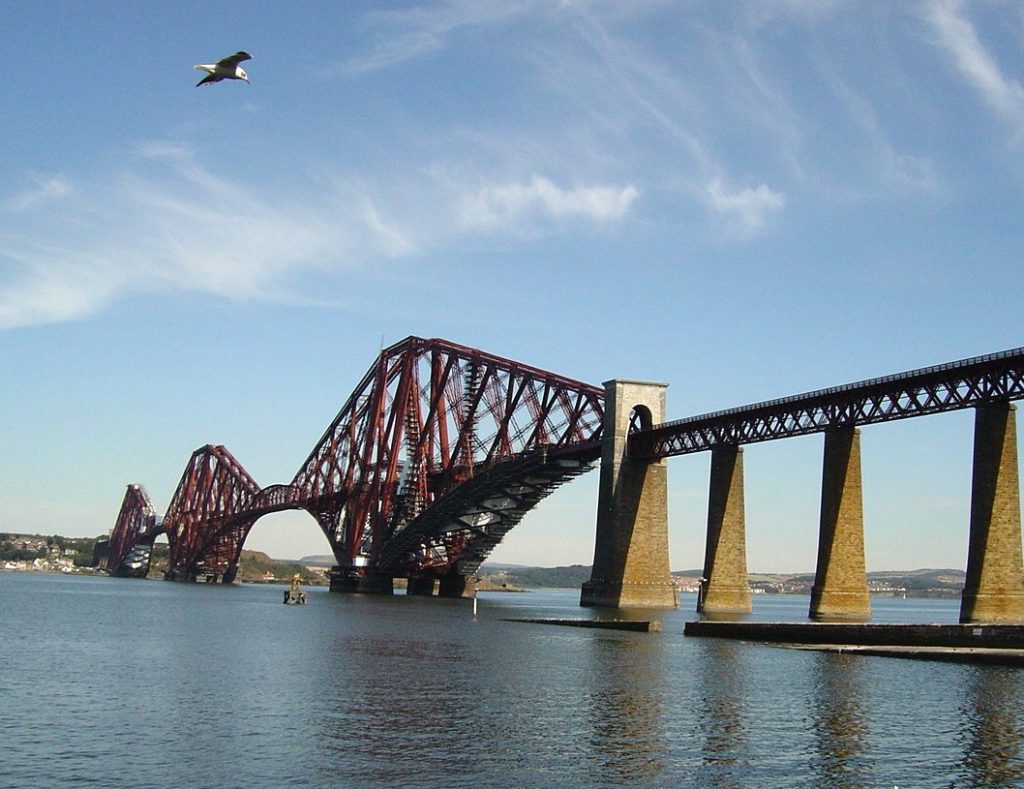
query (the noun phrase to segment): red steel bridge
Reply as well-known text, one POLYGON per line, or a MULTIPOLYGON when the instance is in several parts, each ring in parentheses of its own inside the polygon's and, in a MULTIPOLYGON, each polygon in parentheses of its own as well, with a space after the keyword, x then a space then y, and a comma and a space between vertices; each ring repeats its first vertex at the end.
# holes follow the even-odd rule
MULTIPOLYGON (((376 579, 389 589, 394 577, 452 582, 456 594, 510 528, 556 487, 592 467, 603 452, 606 390, 443 340, 410 337, 382 351, 289 484, 261 487, 223 446, 207 445, 194 452, 161 522, 140 485, 129 486, 111 538, 108 566, 114 573, 131 574, 132 550, 166 532, 171 556, 167 578, 178 580, 232 580, 243 543, 256 520, 267 513, 298 508, 312 513, 329 541, 338 564, 331 588, 372 590, 376 579)), ((651 426, 632 418, 626 456, 641 461, 1010 401, 1024 398, 1024 348, 1017 349, 651 426)))
POLYGON ((224 446, 207 445, 193 452, 162 521, 158 519, 141 485, 130 485, 111 536, 107 566, 114 574, 137 574, 131 560, 134 547, 152 543, 157 534, 166 533, 170 548, 169 580, 233 580, 247 534, 261 515, 298 508, 311 512, 326 535, 338 564, 331 587, 373 590, 374 583, 390 585, 393 577, 463 583, 526 512, 561 484, 592 467, 600 454, 604 389, 443 340, 410 337, 382 351, 290 482, 261 487, 224 446))

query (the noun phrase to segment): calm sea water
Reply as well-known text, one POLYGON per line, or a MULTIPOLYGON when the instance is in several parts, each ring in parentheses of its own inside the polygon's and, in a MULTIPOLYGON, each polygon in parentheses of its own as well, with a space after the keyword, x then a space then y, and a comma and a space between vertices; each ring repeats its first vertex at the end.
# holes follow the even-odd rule
MULTIPOLYGON (((817 653, 681 636, 683 622, 694 616, 692 595, 674 612, 658 614, 665 629, 655 635, 504 622, 505 617, 573 617, 597 615, 577 607, 578 591, 482 594, 474 620, 471 602, 338 595, 311 588, 306 607, 282 606, 280 586, 210 587, 128 579, 0 573, 0 786, 273 787, 285 786, 534 787, 876 787, 1021 786, 1024 782, 1024 674, 1014 669, 817 653)), ((957 621, 957 601, 875 600, 875 621, 957 621)), ((807 598, 757 596, 755 618, 804 620, 807 598)))

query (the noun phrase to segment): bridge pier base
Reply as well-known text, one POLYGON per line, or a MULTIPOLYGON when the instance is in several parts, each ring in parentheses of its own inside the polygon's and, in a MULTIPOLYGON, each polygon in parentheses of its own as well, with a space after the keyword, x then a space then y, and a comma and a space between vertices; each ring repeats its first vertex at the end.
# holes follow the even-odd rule
POLYGON ((870 617, 871 609, 865 565, 860 449, 860 430, 850 427, 827 432, 825 436, 819 542, 815 582, 811 590, 810 617, 816 620, 867 621, 870 617))
POLYGON ((438 585, 437 579, 430 577, 409 577, 407 580, 407 589, 406 594, 409 596, 434 596, 438 585))
POLYGON ((605 405, 595 550, 591 579, 583 585, 580 606, 631 608, 672 608, 678 605, 669 565, 668 540, 667 465, 665 459, 649 462, 628 459, 625 454, 631 416, 635 412, 644 428, 664 421, 666 385, 613 379, 605 383, 605 405))
POLYGON ((752 609, 746 558, 743 461, 743 448, 734 446, 717 448, 712 451, 710 478, 707 538, 701 590, 698 596, 697 611, 707 616, 749 613, 752 609))
POLYGON ((1024 623, 1024 563, 1022 557, 1020 498, 1015 409, 1011 403, 994 403, 976 407, 972 492, 967 570, 959 618, 961 623, 1024 623))
POLYGON ((334 592, 392 595, 394 590, 393 576, 371 573, 359 573, 346 568, 336 566, 331 568, 329 591, 334 592))
POLYGON ((437 596, 444 598, 466 598, 470 599, 476 597, 476 578, 471 576, 455 575, 441 577, 438 585, 437 596))

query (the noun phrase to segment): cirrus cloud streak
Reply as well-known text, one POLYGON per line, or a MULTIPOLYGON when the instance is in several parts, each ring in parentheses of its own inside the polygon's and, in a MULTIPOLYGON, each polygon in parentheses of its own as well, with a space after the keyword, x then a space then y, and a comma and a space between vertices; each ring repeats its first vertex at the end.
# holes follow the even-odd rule
POLYGON ((545 176, 535 176, 527 183, 489 183, 467 193, 428 175, 415 184, 309 183, 301 194, 284 197, 218 176, 205 167, 187 146, 156 142, 139 148, 131 169, 95 183, 73 183, 67 178, 37 179, 21 193, 1 202, 0 223, 0 330, 80 318, 96 313, 117 299, 137 294, 168 292, 198 292, 231 299, 323 303, 320 289, 309 288, 304 276, 317 271, 337 274, 404 259, 451 240, 450 227, 466 233, 514 231, 518 225, 543 223, 555 233, 561 221, 582 217, 598 223, 620 221, 639 194, 635 186, 563 189, 545 176), (397 196, 411 193, 427 196, 413 210, 397 196))
POLYGON ((1016 80, 1004 75, 996 59, 984 46, 973 23, 962 13, 962 4, 956 0, 937 0, 928 7, 928 18, 938 34, 938 44, 951 55, 956 67, 992 109, 1013 125, 1019 135, 1024 133, 1024 87, 1016 80))

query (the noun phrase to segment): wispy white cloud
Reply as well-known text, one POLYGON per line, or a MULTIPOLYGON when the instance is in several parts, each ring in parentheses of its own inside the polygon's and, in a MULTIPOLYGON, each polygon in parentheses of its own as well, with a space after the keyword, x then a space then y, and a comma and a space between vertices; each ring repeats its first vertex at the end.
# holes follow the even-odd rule
POLYGON ((19 271, 12 281, 0 285, 0 330, 16 327, 80 319, 107 305, 122 291, 124 284, 121 272, 107 261, 96 259, 81 259, 78 254, 60 246, 40 243, 12 254, 9 250, 0 250, 0 259, 7 258, 19 271))
POLYGON ((115 299, 134 293, 177 291, 204 292, 235 299, 295 299, 294 276, 303 270, 355 266, 367 258, 382 260, 410 252, 414 247, 374 206, 369 196, 355 201, 341 190, 318 189, 311 199, 281 199, 215 175, 200 164, 187 147, 159 143, 142 146, 130 169, 106 180, 79 184, 56 206, 24 199, 11 200, 19 210, 0 217, 0 329, 78 318, 97 312, 115 299))
POLYGON ((453 233, 514 232, 517 227, 547 221, 555 233, 558 221, 579 218, 601 223, 622 219, 639 194, 635 186, 562 188, 543 175, 526 182, 460 189, 436 173, 410 177, 409 182, 326 180, 306 185, 302 194, 285 197, 262 188, 221 177, 206 167, 188 146, 159 142, 140 145, 125 171, 102 181, 78 184, 61 199, 58 210, 40 200, 9 199, 21 209, 0 214, 0 329, 82 318, 132 294, 179 291, 200 292, 232 299, 321 302, 321 292, 305 285, 309 271, 336 273, 387 263, 451 241, 453 233))
POLYGON ((707 202, 713 213, 724 220, 742 236, 748 236, 760 230, 771 215, 779 213, 786 207, 785 195, 763 184, 753 188, 748 187, 730 190, 721 179, 716 177, 707 184, 707 202))
POLYGON ((978 92, 986 103, 1013 126, 1017 135, 1024 134, 1024 87, 1016 80, 1004 75, 996 60, 981 41, 973 24, 962 12, 963 4, 957 0, 936 0, 928 6, 928 18, 938 34, 938 43, 952 56, 956 66, 966 79, 978 92))
POLYGON ((827 20, 844 5, 844 0, 776 0, 772 2, 755 2, 744 5, 744 11, 751 24, 758 26, 774 23, 780 20, 796 24, 814 24, 827 20))
POLYGON ((357 74, 390 67, 437 53, 446 47, 451 36, 464 29, 483 27, 502 23, 520 14, 525 6, 521 2, 481 3, 474 0, 450 0, 444 3, 427 7, 372 12, 363 18, 369 28, 384 31, 373 46, 328 69, 331 73, 357 74))
POLYGON ((583 188, 563 189, 544 177, 535 175, 527 182, 484 186, 474 193, 464 196, 460 213, 461 224, 468 229, 487 229, 506 228, 524 219, 541 217, 556 220, 583 218, 598 222, 618 220, 626 214, 639 195, 639 190, 633 185, 622 187, 598 186, 583 188))
MULTIPOLYGON (((479 179, 488 184, 462 196, 461 226, 490 230, 509 222, 587 216, 596 220, 623 215, 634 205, 642 183, 646 194, 678 194, 698 214, 709 204, 717 220, 712 227, 751 236, 763 227, 768 214, 780 211, 786 202, 780 192, 764 187, 730 191, 724 184, 742 181, 732 173, 740 168, 760 181, 778 180, 780 170, 802 177, 802 145, 810 125, 798 112, 786 79, 771 68, 777 59, 760 37, 743 26, 744 12, 739 10, 740 29, 720 30, 706 23, 702 15, 673 11, 671 4, 536 3, 528 1, 499 5, 458 2, 371 15, 369 25, 379 36, 372 49, 348 62, 349 71, 378 69, 451 47, 453 59, 475 44, 466 36, 456 42, 455 33, 484 25, 502 29, 489 31, 507 65, 530 90, 520 118, 513 116, 488 140, 486 124, 471 125, 474 144, 486 149, 492 168, 479 179), (686 34, 668 50, 657 38, 636 37, 636 30, 653 22, 686 34), (537 32, 512 45, 507 30, 528 24, 537 32), (589 182, 603 185, 588 190, 564 186, 589 182), (531 172, 545 173, 547 179, 529 178, 531 172), (515 151, 505 148, 506 140, 515 140, 515 151)), ((835 4, 794 1, 771 5, 780 24, 814 25, 836 13, 835 4)), ((442 167, 455 170, 451 156, 466 158, 467 150, 438 152, 442 167)), ((909 177, 919 174, 912 161, 892 156, 886 166, 908 168, 909 177)))
POLYGON ((940 193, 942 188, 933 164, 927 157, 898 150, 890 140, 875 108, 863 94, 856 91, 835 70, 827 69, 827 82, 846 112, 863 145, 864 154, 874 183, 882 190, 898 189, 904 191, 923 193, 940 193))
POLYGON ((60 199, 69 196, 73 191, 73 186, 67 178, 61 175, 43 176, 32 177, 33 184, 19 194, 13 196, 6 201, 4 206, 8 211, 19 212, 30 209, 40 204, 60 199))
MULTIPOLYGON (((499 103, 484 89, 419 122, 420 101, 398 112, 381 135, 353 124, 353 147, 331 177, 327 152, 317 164, 321 178, 282 197, 264 178, 292 179, 285 171, 229 179, 189 146, 157 141, 137 148, 118 174, 87 180, 78 174, 37 176, 18 192, 0 192, 0 328, 89 314, 125 294, 186 289, 233 298, 273 299, 300 294, 311 270, 335 272, 415 255, 450 243, 461 233, 569 232, 620 221, 643 208, 656 217, 689 213, 707 221, 709 230, 749 239, 795 204, 797 191, 853 185, 860 195, 935 188, 934 149, 917 149, 911 120, 890 131, 887 95, 844 58, 837 70, 846 82, 833 79, 821 68, 841 26, 857 15, 848 4, 793 0, 707 12, 662 2, 626 4, 454 1, 363 14, 356 23, 360 50, 338 68, 354 76, 438 54, 414 65, 438 76, 416 83, 450 92, 443 75, 492 55, 484 74, 507 92, 499 103)), ((1024 100, 1019 83, 1004 76, 955 1, 926 0, 938 39, 989 102, 1024 128, 1024 100)), ((406 83, 402 71, 374 77, 397 96, 406 83)), ((298 157, 317 146, 295 145, 288 154, 298 157)))
MULTIPOLYGON (((574 9, 581 21, 572 30, 586 46, 567 47, 562 39, 532 53, 532 64, 570 104, 592 114, 592 128, 607 129, 608 158, 618 163, 627 159, 655 192, 678 192, 696 210, 710 206, 716 232, 723 228, 734 236, 748 238, 762 229, 768 216, 785 208, 784 194, 765 185, 736 191, 725 185, 737 180, 729 175, 738 161, 746 172, 761 166, 777 169, 780 162, 797 174, 803 119, 796 113, 768 67, 759 62, 755 37, 747 38, 740 31, 718 31, 696 20, 682 26, 672 12, 665 17, 666 29, 678 24, 685 34, 669 54, 629 34, 632 22, 629 9, 586 4, 574 9), (746 135, 757 146, 756 161, 745 161, 753 152, 722 141, 727 134, 733 139, 746 135)), ((657 13, 656 4, 649 4, 635 15, 657 13)), ((794 2, 793 14, 804 5, 794 2)), ((808 16, 819 16, 807 8, 808 16)))

